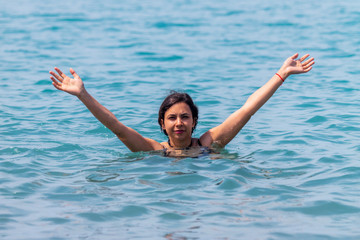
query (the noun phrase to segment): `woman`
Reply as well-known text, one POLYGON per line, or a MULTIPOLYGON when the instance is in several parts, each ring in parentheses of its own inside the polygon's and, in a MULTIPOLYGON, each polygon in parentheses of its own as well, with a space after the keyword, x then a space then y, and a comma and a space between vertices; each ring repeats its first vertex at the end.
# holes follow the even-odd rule
POLYGON ((166 98, 160 108, 158 121, 162 130, 168 137, 168 141, 160 143, 152 139, 146 138, 141 135, 137 132, 121 123, 110 111, 103 106, 87 92, 81 79, 71 67, 70 72, 74 78, 67 77, 60 69, 54 68, 58 74, 50 71, 50 77, 55 88, 76 96, 77 96, 98 120, 108 128, 133 152, 139 151, 166 150, 182 149, 200 146, 209 147, 216 146, 223 147, 230 142, 257 111, 260 107, 264 105, 267 101, 290 75, 295 74, 305 73, 311 70, 314 63, 314 57, 307 60, 309 53, 296 60, 299 54, 295 54, 286 60, 277 73, 263 86, 250 96, 244 105, 232 114, 221 124, 211 129, 205 133, 198 139, 192 137, 192 133, 197 125, 198 115, 198 111, 190 96, 186 94, 174 92, 166 98))

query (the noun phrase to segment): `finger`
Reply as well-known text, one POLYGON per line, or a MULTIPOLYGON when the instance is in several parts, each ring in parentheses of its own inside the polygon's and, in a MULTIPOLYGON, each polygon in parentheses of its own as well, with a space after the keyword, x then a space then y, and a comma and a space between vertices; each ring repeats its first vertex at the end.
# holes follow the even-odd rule
POLYGON ((63 84, 55 79, 56 78, 50 77, 52 81, 52 83, 55 87, 55 85, 59 87, 63 86, 61 85, 63 84))
POLYGON ((292 57, 291 55, 291 59, 296 59, 298 57, 298 53, 295 53, 292 57))
POLYGON ((301 62, 305 60, 305 59, 311 55, 307 54, 305 55, 299 59, 300 61, 301 62))
MULTIPOLYGON (((62 82, 64 80, 62 78, 55 73, 51 71, 49 73, 55 77, 58 81, 62 82)), ((51 78, 51 77, 50 76, 50 78, 51 78)))
POLYGON ((57 84, 61 84, 52 76, 50 76, 50 78, 52 81, 53 82, 57 84))
POLYGON ((307 69, 311 67, 311 66, 315 64, 315 63, 313 60, 311 63, 310 61, 307 65, 303 66, 303 69, 307 69))
POLYGON ((301 64, 304 66, 308 64, 315 59, 313 57, 311 58, 305 62, 301 64))
POLYGON ((75 78, 80 78, 78 74, 71 68, 70 67, 70 72, 73 76, 75 78))
POLYGON ((63 89, 61 89, 62 87, 62 83, 56 80, 55 78, 51 77, 50 77, 52 81, 53 86, 58 89, 61 90, 63 89))
POLYGON ((58 68, 56 67, 54 68, 62 78, 66 78, 67 76, 58 68))
POLYGON ((313 68, 311 67, 308 68, 303 70, 304 72, 308 72, 313 68))
POLYGON ((61 86, 56 84, 53 82, 53 85, 56 89, 61 90, 62 90, 61 86))

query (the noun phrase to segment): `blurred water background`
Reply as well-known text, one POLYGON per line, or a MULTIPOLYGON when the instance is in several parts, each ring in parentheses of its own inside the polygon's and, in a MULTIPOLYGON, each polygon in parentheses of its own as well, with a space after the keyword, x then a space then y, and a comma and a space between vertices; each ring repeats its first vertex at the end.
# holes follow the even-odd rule
POLYGON ((0 3, 0 239, 360 239, 360 205, 359 80, 360 44, 360 1, 319 1, 212 0, 104 1, 39 1, 14 0, 0 3), (89 92, 108 108, 124 123, 148 137, 161 141, 167 140, 157 125, 157 110, 170 89, 186 90, 200 107, 200 118, 196 137, 220 123, 243 104, 249 95, 273 76, 286 58, 296 52, 309 53, 317 59, 314 69, 306 75, 291 76, 276 93, 220 155, 195 158, 175 159, 147 153, 130 153, 112 133, 100 124, 77 99, 53 88, 48 73, 55 65, 68 74, 69 67, 73 67, 83 79, 89 92))

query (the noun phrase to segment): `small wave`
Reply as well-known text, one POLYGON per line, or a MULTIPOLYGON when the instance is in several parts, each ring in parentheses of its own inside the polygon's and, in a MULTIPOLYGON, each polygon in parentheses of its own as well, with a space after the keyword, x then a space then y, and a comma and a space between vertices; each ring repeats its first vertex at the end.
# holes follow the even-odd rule
POLYGON ((161 21, 153 24, 153 27, 161 29, 174 28, 182 28, 187 27, 185 28, 194 27, 198 27, 199 25, 200 24, 187 23, 183 23, 167 22, 161 21))
POLYGON ((335 215, 348 214, 352 213, 352 214, 360 212, 360 208, 358 207, 353 206, 344 204, 337 201, 316 201, 309 203, 309 205, 294 207, 287 207, 281 208, 281 210, 286 211, 290 211, 302 213, 304 214, 318 217, 319 216, 324 216, 335 215))

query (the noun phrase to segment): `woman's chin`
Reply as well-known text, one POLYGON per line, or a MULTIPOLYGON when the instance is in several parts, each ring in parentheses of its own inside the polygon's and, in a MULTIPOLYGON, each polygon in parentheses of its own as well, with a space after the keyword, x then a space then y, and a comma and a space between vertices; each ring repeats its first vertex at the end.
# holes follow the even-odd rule
POLYGON ((174 134, 174 135, 170 137, 174 139, 174 140, 176 139, 178 141, 184 141, 189 139, 190 138, 192 137, 190 136, 189 136, 184 132, 179 134, 174 134))

